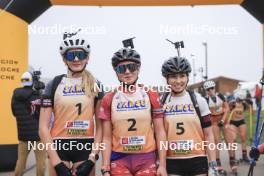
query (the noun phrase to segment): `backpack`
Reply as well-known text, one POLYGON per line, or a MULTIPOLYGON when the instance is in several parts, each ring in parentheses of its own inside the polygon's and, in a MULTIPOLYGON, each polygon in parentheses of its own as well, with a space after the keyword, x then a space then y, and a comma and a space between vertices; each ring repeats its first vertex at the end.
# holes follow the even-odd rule
MULTIPOLYGON (((198 102, 197 103, 197 99, 194 91, 190 90, 187 90, 187 91, 189 94, 192 102, 194 106, 196 112, 199 118, 200 122, 202 122, 202 118, 201 113, 198 102)), ((170 93, 169 92, 165 92, 161 97, 161 103, 163 106, 167 98, 170 93)))
POLYGON ((61 81, 62 81, 62 80, 64 76, 65 78, 66 74, 61 74, 63 75, 59 75, 54 78, 52 84, 51 91, 51 95, 52 105, 54 108, 54 98, 56 90, 61 81))

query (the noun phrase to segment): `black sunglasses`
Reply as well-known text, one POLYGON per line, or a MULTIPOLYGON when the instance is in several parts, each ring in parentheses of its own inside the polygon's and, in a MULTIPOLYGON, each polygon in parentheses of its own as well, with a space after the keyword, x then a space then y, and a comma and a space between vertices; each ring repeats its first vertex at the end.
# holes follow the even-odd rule
POLYGON ((114 68, 114 69, 117 73, 121 74, 125 73, 127 69, 132 73, 132 72, 136 71, 139 67, 139 65, 135 63, 132 63, 128 64, 120 65, 114 68))

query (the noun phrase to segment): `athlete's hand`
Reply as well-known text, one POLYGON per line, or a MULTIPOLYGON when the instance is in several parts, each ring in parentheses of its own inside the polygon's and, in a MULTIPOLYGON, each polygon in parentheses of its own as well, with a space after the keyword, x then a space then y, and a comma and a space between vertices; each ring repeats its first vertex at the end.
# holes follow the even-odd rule
POLYGON ((54 167, 57 174, 57 176, 72 176, 71 170, 62 162, 61 162, 54 167))
POLYGON ((252 147, 254 148, 251 148, 249 155, 251 158, 257 161, 260 155, 260 153, 258 149, 259 148, 252 147))
POLYGON ((159 166, 157 170, 157 176, 167 176, 168 175, 165 167, 161 166, 159 166))
POLYGON ((88 159, 88 160, 85 161, 76 168, 76 176, 85 176, 89 175, 89 174, 92 170, 95 164, 94 162, 88 159))

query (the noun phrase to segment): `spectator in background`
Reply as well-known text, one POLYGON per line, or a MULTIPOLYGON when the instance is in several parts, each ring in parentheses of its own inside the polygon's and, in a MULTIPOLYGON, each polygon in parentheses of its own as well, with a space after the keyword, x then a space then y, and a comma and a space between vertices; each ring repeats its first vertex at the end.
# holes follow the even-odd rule
MULTIPOLYGON (((40 107, 40 98, 41 94, 39 90, 35 90, 33 84, 33 77, 30 72, 26 72, 22 75, 21 80, 23 87, 15 89, 12 97, 12 101, 11 106, 12 112, 16 119, 17 124, 18 138, 19 142, 18 147, 18 159, 16 165, 15 172, 15 176, 19 176, 23 175, 23 172, 25 168, 28 155, 31 151, 30 147, 29 142, 36 142, 36 144, 40 143, 40 139, 38 134, 38 130, 40 107)), ((34 150, 36 159, 36 169, 37 167, 36 174, 38 176, 45 176, 45 150, 34 150)))

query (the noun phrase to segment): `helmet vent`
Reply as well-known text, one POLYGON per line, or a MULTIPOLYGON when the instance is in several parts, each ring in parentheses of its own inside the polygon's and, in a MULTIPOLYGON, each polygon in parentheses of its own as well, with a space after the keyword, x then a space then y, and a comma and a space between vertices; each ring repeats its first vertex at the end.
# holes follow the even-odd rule
POLYGON ((69 45, 67 41, 64 41, 64 43, 66 46, 70 46, 69 45))

